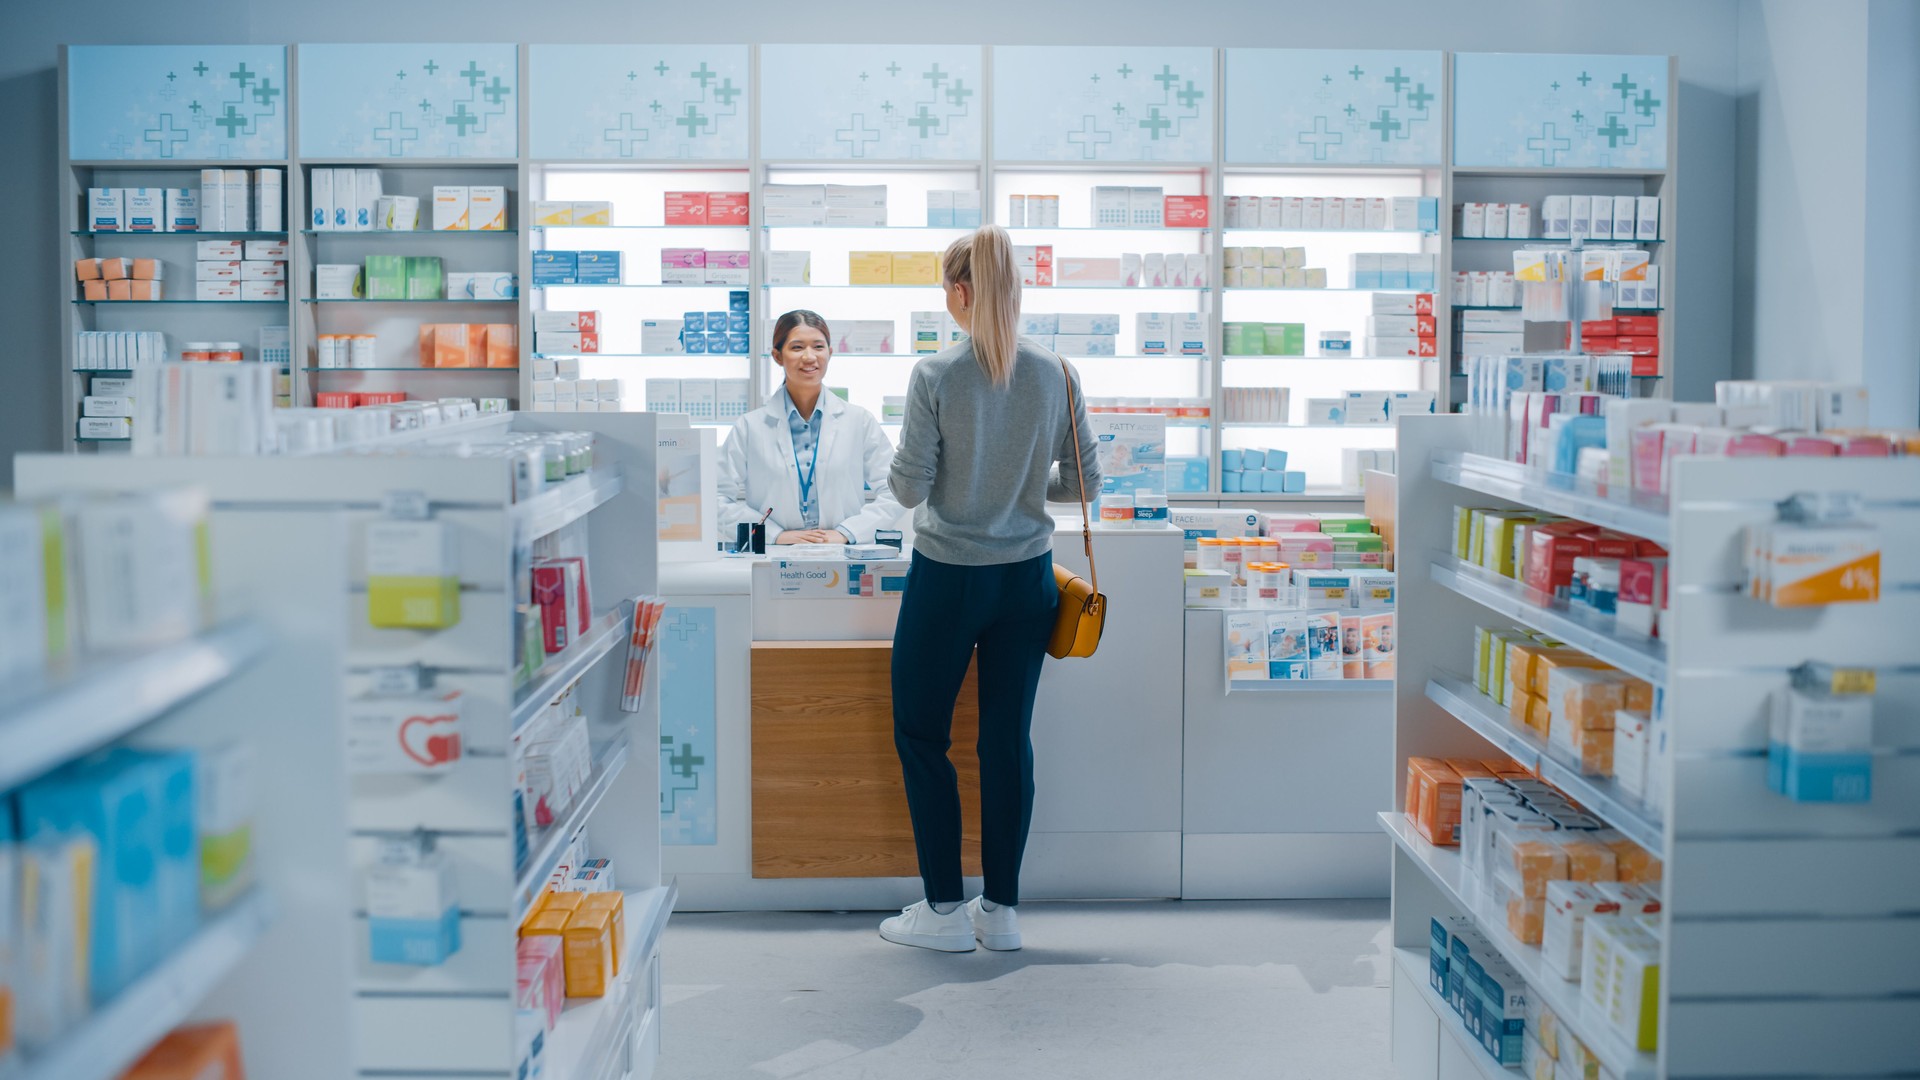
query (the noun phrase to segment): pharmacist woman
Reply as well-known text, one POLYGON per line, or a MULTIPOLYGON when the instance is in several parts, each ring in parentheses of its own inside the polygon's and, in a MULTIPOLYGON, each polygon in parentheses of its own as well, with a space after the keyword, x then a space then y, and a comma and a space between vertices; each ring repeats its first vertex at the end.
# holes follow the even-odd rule
POLYGON ((893 448, 871 413, 824 389, 824 381, 832 352, 829 325, 813 311, 796 310, 779 317, 773 333, 773 359, 785 372, 784 384, 765 405, 736 421, 722 452, 718 477, 720 529, 724 541, 734 537, 737 523, 767 521, 768 541, 778 544, 825 543, 874 543, 874 530, 892 527, 904 512, 888 487, 893 448))

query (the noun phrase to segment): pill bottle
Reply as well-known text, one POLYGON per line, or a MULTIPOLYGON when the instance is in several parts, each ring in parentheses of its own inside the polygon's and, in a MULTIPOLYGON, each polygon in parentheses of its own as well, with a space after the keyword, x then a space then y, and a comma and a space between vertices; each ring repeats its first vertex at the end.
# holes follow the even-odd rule
POLYGON ((208 353, 208 360, 215 362, 240 362, 243 358, 243 349, 240 342, 213 342, 208 353))
POLYGON ((1133 495, 1124 493, 1101 495, 1099 502, 1099 519, 1105 528, 1130 529, 1133 523, 1133 495))
POLYGON ((348 361, 344 366, 360 369, 369 369, 376 366, 376 336, 371 334, 356 334, 347 337, 348 361))
POLYGON ((1166 494, 1147 491, 1134 492, 1133 503, 1133 523, 1136 528, 1147 528, 1169 525, 1169 509, 1166 494))

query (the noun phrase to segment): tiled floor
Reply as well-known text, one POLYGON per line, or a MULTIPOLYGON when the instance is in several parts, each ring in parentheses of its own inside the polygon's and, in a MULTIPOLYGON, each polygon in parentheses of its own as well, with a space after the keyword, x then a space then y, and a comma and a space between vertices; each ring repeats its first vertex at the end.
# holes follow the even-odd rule
POLYGON ((1022 907, 1023 952, 941 954, 884 943, 875 932, 883 913, 769 913, 675 914, 662 948, 666 982, 661 1080, 940 1080, 947 1077, 1004 1080, 1125 1080, 1145 1077, 1220 1080, 1390 1080, 1386 901, 1169 902, 1029 903, 1022 907))

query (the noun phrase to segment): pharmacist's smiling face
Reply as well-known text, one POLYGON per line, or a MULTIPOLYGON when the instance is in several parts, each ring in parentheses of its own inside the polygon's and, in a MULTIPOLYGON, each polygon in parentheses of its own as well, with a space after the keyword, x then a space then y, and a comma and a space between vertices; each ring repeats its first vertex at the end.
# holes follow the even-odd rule
POLYGON ((787 383, 791 386, 804 389, 817 389, 823 384, 831 354, 831 347, 825 334, 813 327, 801 325, 793 328, 775 354, 775 360, 783 367, 787 383))

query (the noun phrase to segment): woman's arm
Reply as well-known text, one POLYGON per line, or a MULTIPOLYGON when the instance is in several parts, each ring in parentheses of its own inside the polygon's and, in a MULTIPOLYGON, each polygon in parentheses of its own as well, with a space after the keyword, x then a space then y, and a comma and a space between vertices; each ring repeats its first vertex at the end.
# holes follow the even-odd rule
POLYGON ((1070 382, 1072 422, 1063 434, 1061 443, 1056 453, 1056 467, 1049 479, 1047 501, 1063 503, 1078 503, 1082 500, 1081 473, 1075 469, 1084 471, 1084 490, 1088 502, 1096 501, 1101 489, 1102 480, 1096 440, 1090 426, 1077 372, 1068 366, 1068 375, 1070 382), (1074 437, 1077 429, 1079 438, 1077 446, 1074 437))
POLYGON ((854 543, 873 544, 875 530, 892 526, 904 512, 901 502, 892 494, 890 483, 891 465, 895 456, 892 446, 874 418, 863 411, 860 420, 863 431, 863 472, 866 485, 873 491, 873 500, 859 513, 842 522, 838 528, 847 534, 854 543))
POLYGON ((912 508, 921 505, 929 497, 937 475, 940 452, 940 440, 933 386, 924 375, 924 368, 916 366, 910 376, 907 405, 901 445, 894 454, 888 474, 890 495, 901 507, 912 508))

